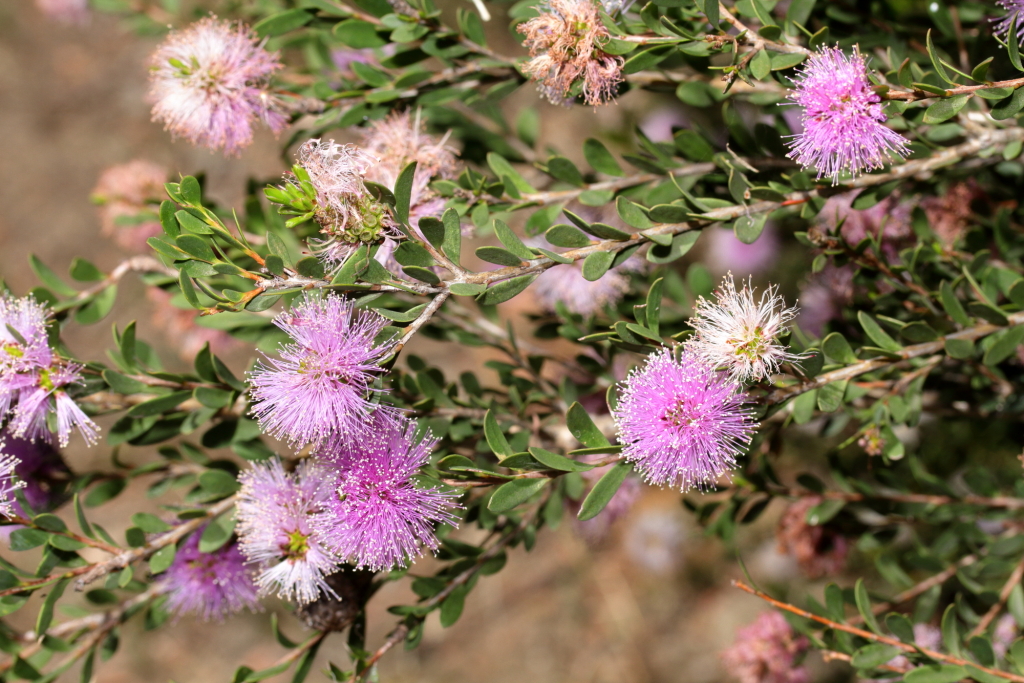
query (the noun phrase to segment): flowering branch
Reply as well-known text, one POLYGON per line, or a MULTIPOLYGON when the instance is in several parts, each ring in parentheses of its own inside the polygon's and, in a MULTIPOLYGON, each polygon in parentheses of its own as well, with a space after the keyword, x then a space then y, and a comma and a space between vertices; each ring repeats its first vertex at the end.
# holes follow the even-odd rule
POLYGON ((761 591, 753 588, 740 581, 733 580, 733 586, 765 601, 777 608, 821 624, 827 627, 869 640, 886 644, 895 647, 908 654, 920 653, 932 659, 954 665, 976 668, 984 673, 1018 683, 1024 683, 1024 676, 1019 675, 984 666, 956 657, 915 645, 909 645, 899 640, 837 622, 775 599, 761 591))

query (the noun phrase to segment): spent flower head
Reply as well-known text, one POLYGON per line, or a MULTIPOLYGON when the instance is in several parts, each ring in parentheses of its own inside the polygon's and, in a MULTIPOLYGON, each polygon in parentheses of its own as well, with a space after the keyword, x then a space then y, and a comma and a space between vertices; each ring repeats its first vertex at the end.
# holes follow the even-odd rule
POLYGON ((756 381, 769 378, 777 372, 783 362, 800 360, 801 355, 789 353, 786 347, 776 340, 788 330, 788 325, 798 313, 797 307, 788 308, 774 285, 764 291, 756 301, 749 281, 737 292, 731 272, 723 280, 713 302, 700 297, 695 308, 695 315, 689 321, 695 332, 685 347, 713 367, 725 370, 736 381, 756 381))
POLYGON ((167 607, 174 616, 194 615, 205 621, 222 621, 228 616, 246 610, 259 611, 260 607, 252 568, 247 566, 245 557, 234 541, 210 553, 200 552, 199 543, 204 526, 188 537, 177 550, 174 560, 163 576, 168 595, 167 607))
POLYGON ((722 653, 722 659, 727 671, 742 683, 807 683, 810 679, 808 670, 803 666, 797 665, 797 661, 808 650, 809 642, 804 636, 797 635, 782 615, 777 612, 767 612, 762 614, 751 624, 738 630, 735 644, 722 653))
POLYGON ((372 311, 355 309, 354 301, 332 293, 322 297, 307 294, 301 302, 274 318, 274 324, 287 333, 293 342, 280 346, 280 358, 265 357, 250 375, 252 410, 264 431, 295 445, 322 444, 330 435, 346 435, 362 427, 371 411, 393 415, 395 410, 385 406, 372 406, 368 398, 374 378, 383 371, 377 364, 392 352, 397 340, 393 338, 377 346, 374 339, 387 324, 387 320, 372 311))
POLYGON ((261 119, 277 134, 288 123, 279 102, 268 88, 269 79, 281 66, 277 54, 266 51, 260 39, 247 26, 220 20, 212 16, 201 20, 182 30, 172 31, 151 57, 150 98, 153 104, 152 119, 163 123, 172 135, 184 137, 194 144, 236 155, 252 142, 254 123, 261 119))
POLYGON ((313 517, 322 512, 331 495, 330 488, 321 485, 321 476, 311 461, 301 461, 291 473, 286 472, 280 460, 274 459, 264 463, 254 463, 253 468, 239 475, 241 488, 237 505, 237 530, 241 551, 249 561, 257 565, 260 573, 256 581, 261 595, 274 594, 282 598, 304 604, 317 599, 321 592, 333 594, 324 578, 339 569, 340 559, 323 542, 312 526, 313 517))
POLYGON ((813 579, 825 576, 835 576, 844 569, 850 544, 847 539, 832 528, 807 521, 808 512, 824 501, 821 497, 809 496, 792 503, 787 509, 779 523, 776 532, 780 551, 791 556, 795 559, 806 576, 813 579))
POLYGON ((418 483, 414 477, 427 461, 437 441, 428 433, 417 436, 417 423, 403 419, 391 421, 378 416, 363 435, 348 439, 336 439, 318 455, 324 464, 325 486, 332 492, 315 524, 325 542, 336 554, 357 567, 377 571, 406 566, 426 549, 436 550, 439 544, 433 528, 442 523, 457 526, 458 518, 455 513, 460 493, 418 483))
POLYGON ((528 48, 531 59, 523 68, 523 72, 539 83, 539 91, 554 104, 571 105, 574 97, 571 93, 575 82, 582 79, 582 94, 586 103, 592 106, 610 103, 614 98, 619 84, 624 79, 621 72, 624 59, 606 53, 598 47, 610 37, 599 15, 599 6, 591 0, 546 0, 539 8, 540 15, 520 25, 517 30, 525 36, 524 45, 528 48))
POLYGON ((864 58, 857 49, 850 58, 837 47, 825 47, 812 56, 802 68, 795 82, 796 88, 790 95, 790 100, 802 108, 803 131, 793 137, 790 143, 792 150, 787 156, 806 168, 815 167, 819 177, 828 176, 837 184, 841 172, 847 171, 856 177, 865 171, 880 168, 894 157, 902 157, 909 153, 908 141, 901 135, 884 125, 886 117, 882 110, 881 99, 872 88, 864 58))
POLYGON ((624 446, 623 454, 651 484, 684 490, 709 487, 720 477, 735 467, 737 456, 750 441, 757 426, 745 404, 748 398, 725 373, 718 372, 693 352, 683 351, 677 360, 668 348, 651 355, 643 367, 634 369, 626 379, 613 415, 618 426, 619 440, 624 446))

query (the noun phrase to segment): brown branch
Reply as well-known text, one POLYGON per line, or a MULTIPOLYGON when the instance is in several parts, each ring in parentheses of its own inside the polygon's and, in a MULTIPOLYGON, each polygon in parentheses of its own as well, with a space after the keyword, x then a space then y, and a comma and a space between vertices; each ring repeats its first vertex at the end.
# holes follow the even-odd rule
POLYGON ((970 632, 967 637, 969 639, 975 636, 982 634, 999 613, 1008 600, 1011 593, 1014 588, 1021 583, 1022 578, 1024 578, 1024 558, 1022 558, 1011 573, 1000 592, 998 601, 989 609, 979 622, 970 632))
POLYGON ((920 653, 932 659, 954 665, 975 668, 985 673, 1019 683, 1024 683, 1024 676, 1014 674, 987 667, 953 656, 914 645, 909 645, 897 639, 875 634, 869 631, 833 621, 776 599, 739 581, 734 580, 732 585, 780 609, 821 624, 827 627, 869 640, 886 644, 897 648, 908 654, 920 653))
POLYGON ((53 531, 39 526, 32 520, 16 515, 6 517, 10 523, 44 531, 47 533, 65 537, 111 554, 119 554, 123 549, 117 546, 111 545, 105 542, 75 533, 67 529, 60 531, 53 531))

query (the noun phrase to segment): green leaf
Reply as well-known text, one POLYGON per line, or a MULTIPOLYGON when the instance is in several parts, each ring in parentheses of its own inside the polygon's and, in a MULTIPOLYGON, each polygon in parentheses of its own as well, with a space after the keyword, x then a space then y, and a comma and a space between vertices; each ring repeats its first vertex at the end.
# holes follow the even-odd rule
POLYGON ((1013 354, 1024 339, 1024 325, 1018 325, 1002 333, 998 339, 986 352, 983 359, 983 364, 993 366, 1007 359, 1013 354))
POLYGON ((486 305, 494 305, 510 300, 526 289, 536 278, 537 274, 530 274, 517 277, 504 281, 498 283, 490 287, 481 297, 480 302, 486 305))
POLYGON ((442 222, 444 229, 444 236, 442 246, 442 250, 454 263, 458 264, 461 252, 461 227, 459 214, 455 209, 450 208, 445 210, 442 216, 442 222))
POLYGON ((158 415, 171 411, 175 411, 180 404, 192 397, 192 390, 184 390, 158 397, 133 406, 126 414, 130 417, 144 417, 158 415))
POLYGON ((903 679, 904 683, 956 683, 968 675, 964 667, 951 665, 927 665, 920 666, 904 674, 903 679))
POLYGON ((59 295, 66 296, 72 296, 77 295, 78 291, 65 283, 48 267, 36 256, 33 254, 29 256, 30 265, 37 278, 49 289, 59 295))
POLYGON ((848 384, 847 379, 842 381, 832 382, 818 389, 817 394, 817 401, 818 409, 824 412, 833 412, 840 406, 848 384))
POLYGON ((523 265, 523 260, 507 250, 492 246, 484 246, 476 249, 475 253, 478 258, 486 262, 504 266, 513 267, 523 265))
POLYGON ((1008 28, 1007 41, 1008 56, 1012 65, 1019 71, 1024 71, 1024 66, 1021 61, 1019 46, 1019 40, 1017 36, 1019 13, 1014 11, 1008 28))
POLYGON ((103 371, 102 376, 104 380, 115 392, 128 395, 139 393, 145 393, 151 389, 143 383, 116 372, 108 369, 103 371))
POLYGON ((495 490, 488 502, 488 508, 491 512, 500 513, 510 510, 526 502, 550 483, 550 479, 544 478, 519 478, 503 484, 495 490))
POLYGON ((510 252, 521 259, 527 261, 536 258, 532 251, 527 247, 523 243, 507 224, 500 220, 496 219, 493 222, 493 227, 496 235, 504 247, 510 252))
POLYGON ((676 147, 682 155, 691 161, 698 162, 706 162, 711 160, 714 155, 714 149, 709 142, 693 130, 685 129, 677 132, 674 137, 674 143, 676 147))
POLYGON ((957 115, 961 109, 965 106, 971 95, 961 95, 949 98, 942 99, 927 108, 922 121, 927 124, 936 124, 947 120, 957 115))
POLYGON ((12 551, 22 551, 31 549, 45 544, 50 537, 49 533, 41 530, 26 528, 19 528, 11 532, 10 537, 9 546, 12 551))
POLYGON ((530 453, 537 461, 551 469, 570 472, 579 472, 588 471, 594 468, 594 466, 583 462, 576 461, 556 453, 540 448, 532 447, 528 449, 530 453))
POLYGON ((179 210, 174 214, 180 226, 189 233, 199 235, 207 235, 214 234, 215 230, 211 227, 203 220, 186 210, 179 210))
POLYGON ((855 600, 857 608, 867 627, 873 632, 879 635, 884 635, 878 624, 871 607, 871 603, 865 586, 862 578, 857 580, 854 591, 855 600))
POLYGON ((943 637, 943 641, 946 651, 951 655, 959 658, 961 650, 961 638, 957 622, 956 611, 956 605, 950 604, 946 608, 941 621, 941 629, 943 637))
POLYGON ((395 183, 394 193, 396 200, 394 212, 395 217, 403 224, 408 224, 412 189, 417 163, 416 161, 411 161, 401 172, 395 183))
POLYGON ((333 28, 334 35, 342 44, 355 49, 360 49, 381 47, 387 44, 387 40, 379 36, 374 25, 369 22, 356 19, 350 19, 339 23, 333 28))
POLYGON ((598 448, 611 445, 608 440, 594 423, 584 407, 579 402, 574 402, 570 407, 566 416, 566 424, 573 437, 587 448, 598 448))
POLYGON ((594 281, 598 280, 610 269, 615 258, 615 253, 608 251, 597 251, 586 256, 583 262, 582 271, 583 277, 589 281, 594 281))
POLYGON ((536 191, 511 165, 505 158, 494 152, 487 153, 487 161, 490 168, 503 182, 507 180, 511 182, 516 190, 522 193, 535 193, 536 191))
POLYGON ((71 578, 63 578, 50 587, 50 591, 47 595, 43 605, 38 615, 35 630, 37 635, 44 634, 49 628, 52 622, 54 608, 57 601, 63 594, 71 578))
POLYGON ((149 567, 150 573, 154 575, 159 574, 166 570, 173 562, 176 555, 176 545, 172 543, 167 545, 160 549, 151 556, 149 562, 149 567))
POLYGON ((691 230, 675 235, 667 247, 661 244, 655 244, 647 251, 646 260, 652 263, 658 264, 669 263, 679 259, 687 253, 695 244, 700 237, 701 231, 691 230))
POLYGON ((948 355, 953 358, 963 360, 968 359, 973 357, 975 348, 973 340, 968 339, 946 338, 944 345, 945 350, 948 355))
POLYGON ((992 118, 998 120, 1005 120, 1015 117, 1024 107, 1024 86, 1017 89, 1008 97, 994 105, 991 111, 992 118))
POLYGON ((70 268, 70 274, 73 279, 85 282, 99 281, 104 279, 105 274, 90 262, 79 257, 75 257, 70 268))
POLYGON ((193 234, 183 234, 174 239, 176 246, 187 254, 199 260, 206 262, 214 262, 215 256, 207 241, 193 234))
POLYGON ((314 19, 314 14, 301 9, 291 9, 270 16, 260 21, 253 26, 253 30, 259 37, 268 37, 280 35, 302 27, 314 19))
POLYGON ((872 669, 886 663, 901 653, 902 649, 898 647, 881 643, 874 643, 862 647, 854 653, 851 663, 854 667, 861 669, 872 669))
POLYGON ((863 311, 858 311, 858 320, 867 335, 878 347, 888 351, 898 352, 902 349, 902 345, 885 332, 875 320, 870 315, 863 311))
POLYGON ((749 67, 752 75, 758 80, 763 80, 768 77, 771 72, 771 59, 766 50, 761 48, 749 63, 749 67))
POLYGON ((153 514, 140 512, 132 515, 131 520, 133 525, 141 529, 146 533, 161 533, 174 528, 153 514))
POLYGON ((230 539, 234 532, 234 520, 231 514, 223 514, 218 517, 209 523, 200 538, 199 545, 200 552, 207 553, 212 553, 224 546, 230 539))
POLYGON ((75 320, 82 325, 88 325, 96 323, 107 315, 111 310, 116 300, 117 290, 117 285, 110 285, 102 290, 88 303, 80 309, 78 311, 75 316, 75 320))
POLYGON ((640 206, 621 196, 616 198, 616 209, 621 219, 628 225, 636 229, 645 230, 655 226, 654 224, 641 209, 640 206))
POLYGON ((296 262, 295 269, 297 273, 305 277, 315 279, 322 279, 326 276, 323 264, 316 256, 308 256, 296 262))
POLYGON ((448 597, 441 603, 440 616, 441 627, 446 628, 456 623, 463 611, 465 599, 467 595, 469 588, 467 584, 461 584, 452 590, 448 597))
POLYGON ((940 78, 944 81, 952 85, 956 85, 956 82, 950 78, 942 64, 934 46, 931 35, 931 29, 928 29, 926 36, 926 48, 933 67, 940 78))
POLYGON ((559 247, 568 248, 579 248, 591 245, 592 241, 589 237, 576 227, 564 224, 561 224, 550 227, 545 233, 545 239, 551 244, 559 247))
POLYGON ((636 73, 650 69, 668 57, 677 50, 674 45, 665 45, 663 46, 655 46, 639 52, 628 58, 623 65, 621 72, 624 74, 631 74, 636 73))
POLYGON ((240 487, 235 477, 225 471, 217 469, 209 469, 202 473, 198 479, 198 483, 207 495, 211 498, 221 498, 235 493, 240 487))
POLYGON ((760 236, 764 229, 769 214, 763 213, 752 216, 741 216, 735 220, 733 229, 735 235, 739 241, 745 244, 753 244, 760 236))
POLYGON ((940 297, 943 307, 954 322, 964 327, 970 326, 971 321, 948 280, 943 280, 940 286, 940 297))
POLYGON ((486 290, 486 286, 482 284, 462 283, 454 283, 449 285, 449 289, 453 294, 461 296, 475 296, 485 291, 486 290))
POLYGON ((507 441, 491 409, 486 412, 483 425, 485 437, 490 448, 500 460, 513 455, 514 451, 507 441))
POLYGON ((166 235, 173 239, 180 234, 180 229, 175 217, 175 204, 169 200, 163 200, 160 206, 159 212, 160 222, 163 230, 166 235))
POLYGON ((554 156, 547 160, 547 172, 556 179, 578 187, 584 186, 584 181, 582 175, 576 166, 567 158, 560 156, 554 156))
POLYGON ((583 150, 585 158, 592 168, 601 173, 608 175, 619 177, 625 175, 621 166, 614 157, 608 150, 603 143, 594 138, 589 138, 585 141, 583 150))
POLYGON ((577 517, 582 522, 596 517, 606 506, 617 491, 631 470, 631 465, 625 461, 620 461, 605 473, 584 499, 577 517))

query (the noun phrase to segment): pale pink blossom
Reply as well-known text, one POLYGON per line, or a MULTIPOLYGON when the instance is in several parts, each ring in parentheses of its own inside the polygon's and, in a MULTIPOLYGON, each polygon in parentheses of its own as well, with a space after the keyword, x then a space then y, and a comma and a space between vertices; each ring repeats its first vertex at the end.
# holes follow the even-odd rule
POLYGON ((168 181, 169 172, 165 167, 150 161, 138 159, 130 162, 109 167, 103 171, 91 195, 92 201, 99 205, 99 213, 103 234, 113 238, 126 250, 136 252, 145 251, 148 238, 162 234, 162 229, 159 220, 159 204, 166 196, 163 185, 168 181))

